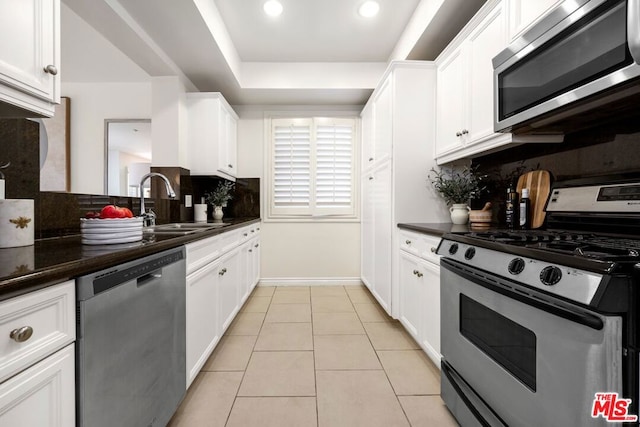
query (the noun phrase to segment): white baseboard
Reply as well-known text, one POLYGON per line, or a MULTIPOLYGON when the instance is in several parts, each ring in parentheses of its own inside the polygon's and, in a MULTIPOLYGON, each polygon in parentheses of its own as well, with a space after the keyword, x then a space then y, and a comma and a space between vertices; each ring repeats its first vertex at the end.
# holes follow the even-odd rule
POLYGON ((336 277, 320 278, 316 277, 304 278, 292 278, 289 277, 285 278, 261 278, 257 286, 359 286, 363 285, 360 278, 352 277, 336 277))

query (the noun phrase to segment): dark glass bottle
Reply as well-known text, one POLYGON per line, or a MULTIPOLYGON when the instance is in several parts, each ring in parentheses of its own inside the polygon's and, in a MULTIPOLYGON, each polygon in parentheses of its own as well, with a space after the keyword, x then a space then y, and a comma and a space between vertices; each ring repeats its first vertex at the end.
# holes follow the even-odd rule
POLYGON ((527 230, 525 229, 530 229, 531 225, 531 208, 529 196, 529 189, 525 188, 522 191, 522 197, 519 204, 520 207, 519 212, 519 221, 520 229, 527 230))
POLYGON ((510 186, 507 191, 506 206, 506 223, 507 227, 511 229, 515 228, 518 223, 518 211, 519 207, 518 200, 518 193, 510 186))

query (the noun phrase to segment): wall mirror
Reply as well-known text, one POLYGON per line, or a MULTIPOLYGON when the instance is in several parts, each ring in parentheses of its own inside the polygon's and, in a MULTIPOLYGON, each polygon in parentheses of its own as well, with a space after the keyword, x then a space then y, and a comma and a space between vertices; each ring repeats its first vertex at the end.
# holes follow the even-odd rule
MULTIPOLYGON (((139 186, 142 176, 150 172, 152 155, 151 132, 151 119, 105 119, 104 129, 105 149, 104 157, 105 161, 105 175, 104 179, 105 195, 140 197, 139 186)), ((149 197, 150 187, 150 180, 146 181, 144 191, 145 197, 149 197)))

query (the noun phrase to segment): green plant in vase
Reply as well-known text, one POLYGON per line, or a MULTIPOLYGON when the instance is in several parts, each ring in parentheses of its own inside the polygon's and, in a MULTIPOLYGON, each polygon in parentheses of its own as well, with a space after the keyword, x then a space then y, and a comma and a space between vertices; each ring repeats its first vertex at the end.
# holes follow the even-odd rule
POLYGON ((435 190, 443 197, 445 201, 450 207, 451 219, 454 224, 466 224, 468 220, 468 213, 470 209, 468 205, 469 201, 478 197, 485 189, 483 182, 484 176, 477 173, 477 166, 465 167, 461 169, 447 168, 441 168, 439 171, 432 168, 428 178, 435 190))
POLYGON ((213 191, 205 193, 205 199, 207 203, 212 205, 214 209, 213 214, 214 220, 221 220, 224 214, 222 208, 227 206, 228 201, 233 199, 232 193, 235 188, 235 184, 229 181, 225 181, 219 183, 213 191))

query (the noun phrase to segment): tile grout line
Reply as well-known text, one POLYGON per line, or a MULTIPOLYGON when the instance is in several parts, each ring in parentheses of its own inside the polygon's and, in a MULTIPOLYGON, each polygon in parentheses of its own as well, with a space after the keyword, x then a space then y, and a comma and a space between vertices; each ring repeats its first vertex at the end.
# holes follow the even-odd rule
MULTIPOLYGON (((254 350, 257 343, 261 331, 266 319, 266 312, 259 329, 258 334, 254 343, 251 350, 251 354, 243 371, 242 372, 242 377, 238 385, 234 399, 230 409, 227 415, 224 425, 225 427, 228 425, 231 414, 235 405, 237 401, 239 392, 245 377, 247 369, 253 357, 254 350)), ((270 298, 269 304, 267 308, 267 312, 271 304, 271 301, 273 297, 273 293, 270 298)), ((251 294, 245 303, 247 303, 251 297, 251 294)), ((255 287, 253 292, 255 291, 255 287)))

